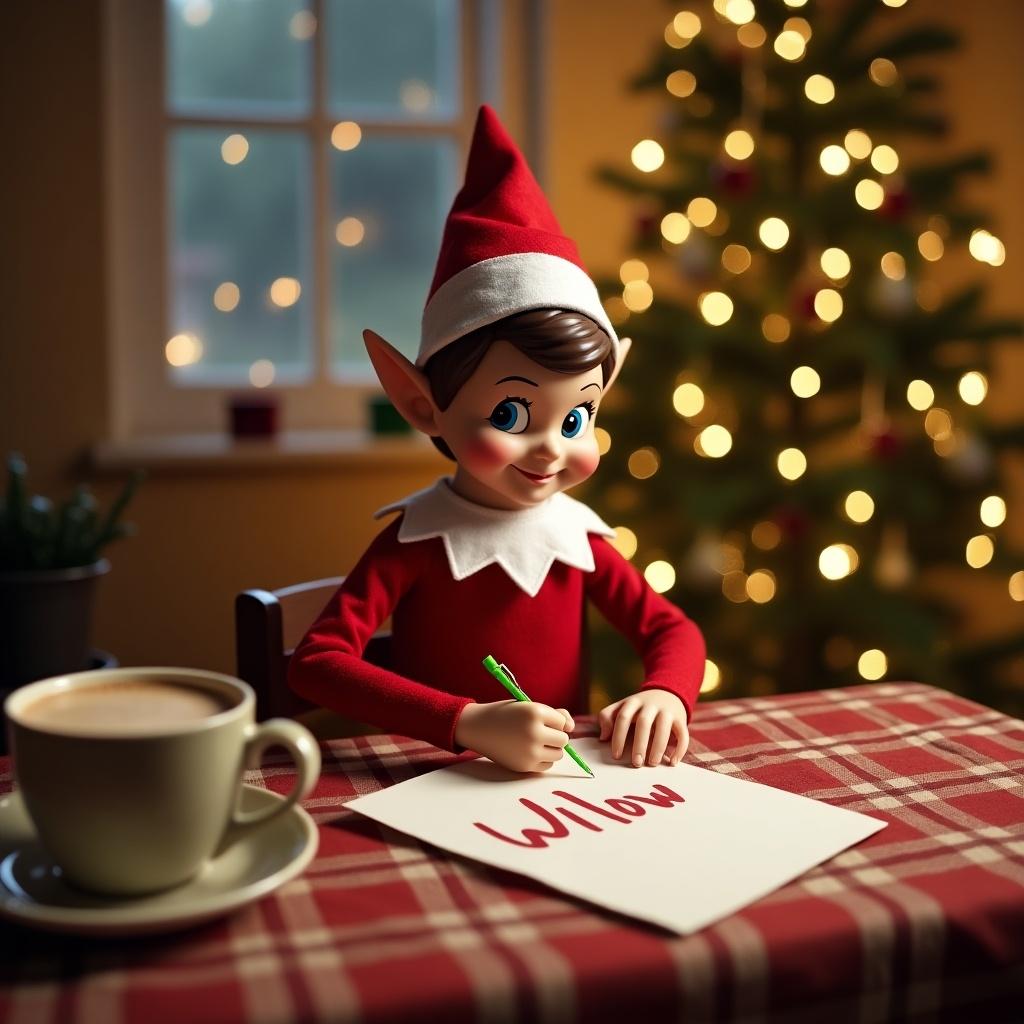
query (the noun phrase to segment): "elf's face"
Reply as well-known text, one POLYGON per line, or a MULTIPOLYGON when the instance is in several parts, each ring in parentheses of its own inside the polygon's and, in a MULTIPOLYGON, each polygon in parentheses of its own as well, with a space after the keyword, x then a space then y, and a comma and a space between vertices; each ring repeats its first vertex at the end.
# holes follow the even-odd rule
POLYGON ((438 414, 440 433, 459 463, 452 484, 457 493, 480 504, 505 509, 529 507, 590 477, 600 461, 593 423, 603 392, 601 366, 579 374, 565 374, 543 368, 505 340, 493 343, 472 377, 464 384, 447 409, 438 414))

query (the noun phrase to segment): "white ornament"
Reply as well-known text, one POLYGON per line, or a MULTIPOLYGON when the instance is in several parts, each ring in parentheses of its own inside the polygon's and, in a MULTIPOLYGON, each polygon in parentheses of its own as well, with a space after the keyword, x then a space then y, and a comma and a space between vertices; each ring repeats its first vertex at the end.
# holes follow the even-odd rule
POLYGON ((967 434, 962 442, 948 458, 948 463, 952 476, 965 483, 976 483, 985 479, 990 475, 993 464, 992 454, 985 442, 975 434, 967 434))
POLYGON ((916 303, 913 284, 909 277, 904 277, 898 280, 891 279, 880 273, 871 286, 870 295, 872 303, 879 311, 892 316, 905 314, 915 309, 916 303))
POLYGON ((713 531, 705 530, 699 534, 687 555, 683 565, 683 573, 690 582, 699 585, 718 585, 724 569, 723 553, 720 537, 713 531))
POLYGON ((698 230, 693 230, 686 241, 678 247, 677 260, 678 265, 684 276, 691 276, 699 279, 706 278, 711 270, 713 262, 712 249, 705 235, 698 230))

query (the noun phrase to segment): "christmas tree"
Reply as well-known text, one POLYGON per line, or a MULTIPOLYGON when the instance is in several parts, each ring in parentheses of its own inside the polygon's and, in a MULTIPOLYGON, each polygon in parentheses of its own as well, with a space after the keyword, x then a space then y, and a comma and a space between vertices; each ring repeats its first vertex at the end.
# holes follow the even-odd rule
MULTIPOLYGON (((637 235, 618 279, 598 282, 614 324, 635 342, 626 371, 603 408, 599 436, 606 453, 588 498, 617 529, 616 545, 701 626, 709 645, 704 693, 731 696, 812 689, 876 680, 918 679, 1018 712, 1023 691, 1010 684, 1024 648, 1024 628, 984 644, 957 641, 962 614, 954 593, 929 578, 935 568, 993 574, 1007 603, 1024 601, 1024 554, 1005 542, 1002 453, 1024 446, 1024 423, 992 425, 984 408, 992 343, 1021 335, 1021 323, 985 314, 983 280, 965 281, 944 293, 928 273, 948 250, 965 245, 978 262, 998 268, 1006 255, 987 214, 963 205, 961 182, 991 169, 986 153, 903 160, 900 144, 916 136, 915 152, 929 153, 946 128, 928 60, 957 46, 957 36, 939 24, 892 25, 892 10, 905 0, 818 4, 801 0, 719 0, 674 14, 650 64, 631 86, 665 96, 661 136, 637 143, 630 168, 601 168, 602 180, 633 197, 637 235)), ((598 632, 597 679, 615 698, 636 684, 637 665, 607 632, 598 632)))

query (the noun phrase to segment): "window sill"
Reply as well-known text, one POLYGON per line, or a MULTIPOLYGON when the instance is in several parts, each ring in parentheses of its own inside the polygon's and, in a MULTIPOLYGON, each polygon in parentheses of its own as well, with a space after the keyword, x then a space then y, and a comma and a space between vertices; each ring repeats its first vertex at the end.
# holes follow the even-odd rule
POLYGON ((360 430, 311 430, 307 431, 285 431, 272 438, 235 439, 224 433, 192 434, 144 437, 98 442, 90 452, 92 466, 98 473, 116 475, 139 467, 153 474, 191 472, 244 472, 249 470, 351 467, 398 469, 418 469, 444 465, 446 461, 422 434, 388 437, 375 436, 360 430))

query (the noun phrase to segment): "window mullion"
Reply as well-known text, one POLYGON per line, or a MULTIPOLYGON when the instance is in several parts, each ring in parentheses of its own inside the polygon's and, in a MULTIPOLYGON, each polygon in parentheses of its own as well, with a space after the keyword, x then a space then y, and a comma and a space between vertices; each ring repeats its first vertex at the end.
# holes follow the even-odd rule
MULTIPOLYGON (((489 100, 496 101, 501 70, 494 54, 481 52, 498 44, 501 0, 460 0, 458 86, 463 101, 458 116, 444 116, 438 111, 418 113, 375 103, 371 89, 364 98, 358 89, 344 102, 332 100, 328 63, 333 51, 326 24, 334 12, 330 0, 304 0, 317 25, 308 40, 307 109, 303 110, 241 99, 236 103, 213 96, 208 106, 187 96, 180 107, 172 107, 165 74, 148 67, 146 81, 154 85, 147 110, 154 134, 170 140, 176 131, 196 129, 214 133, 265 132, 277 151, 286 146, 294 161, 296 143, 303 138, 310 152, 297 180, 281 178, 306 194, 297 196, 305 226, 299 224, 300 264, 292 272, 303 282, 307 336, 303 371, 288 376, 279 368, 274 384, 284 406, 284 421, 296 429, 313 429, 343 422, 347 426, 361 423, 365 395, 377 385, 368 365, 364 371, 347 347, 354 341, 345 329, 345 380, 334 377, 335 302, 354 300, 347 293, 364 268, 351 269, 354 255, 346 252, 339 265, 346 278, 346 295, 334 294, 336 247, 334 224, 337 198, 333 194, 336 153, 329 141, 335 122, 351 120, 359 124, 366 140, 390 137, 409 143, 411 153, 419 142, 450 140, 464 145, 470 133, 482 84, 489 100)), ((186 422, 202 429, 217 429, 222 422, 225 398, 244 384, 244 352, 228 352, 223 366, 212 361, 204 377, 180 381, 170 378, 162 355, 169 315, 147 334, 156 338, 145 390, 159 397, 131 403, 129 430, 172 430, 186 422), (232 361, 238 353, 238 374, 232 361)), ((337 186, 345 191, 348 205, 361 202, 358 175, 368 173, 356 161, 337 186)), ((161 0, 159 32, 149 34, 147 52, 167 53, 164 16, 172 4, 161 0)), ((178 287, 185 287, 168 271, 158 289, 172 306, 178 287)), ((189 269, 193 276, 205 273, 203 260, 213 258, 199 245, 189 269)), ((168 224, 163 249, 167 260, 174 259, 173 224, 168 224)), ((408 281, 408 266, 398 267, 403 297, 416 285, 408 281)), ((164 193, 169 216, 175 202, 167 181, 164 193)), ((159 261, 153 258, 135 261, 135 265, 156 267, 159 261)), ((133 10, 135 0, 107 0, 133 10)), ((133 322, 144 323, 146 313, 140 305, 133 322)), ((144 333, 136 328, 123 331, 126 338, 144 333)), ((137 373, 125 358, 126 378, 137 373)), ((161 175, 151 171, 145 178, 158 181, 161 175)), ((374 202, 383 202, 377 191, 370 190, 374 202)), ((169 152, 160 165, 170 167, 169 152)), ((281 344, 298 341, 279 336, 281 344)), ((448 85, 441 73, 438 87, 448 85)), ((358 316, 369 317, 362 305, 358 316)))
POLYGON ((329 155, 326 142, 330 129, 325 93, 325 87, 324 0, 312 0, 311 7, 315 18, 316 30, 313 36, 313 115, 310 130, 312 151, 313 191, 311 238, 313 249, 313 289, 315 305, 313 320, 314 364, 314 382, 318 389, 327 386, 330 381, 330 312, 331 308, 329 235, 326 229, 330 212, 330 178, 328 164, 329 155))

